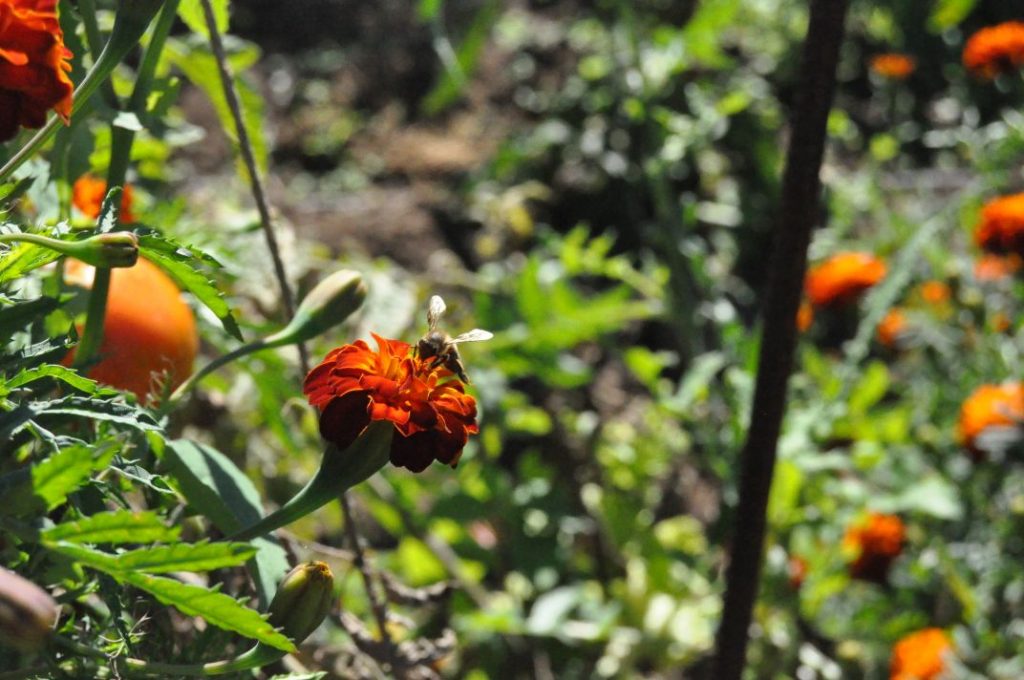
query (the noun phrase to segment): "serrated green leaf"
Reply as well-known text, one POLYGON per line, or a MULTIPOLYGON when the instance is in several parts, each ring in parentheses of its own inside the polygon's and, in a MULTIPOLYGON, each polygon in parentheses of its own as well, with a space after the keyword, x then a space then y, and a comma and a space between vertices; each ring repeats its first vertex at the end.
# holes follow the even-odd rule
POLYGON ((7 388, 12 389, 26 385, 39 380, 48 378, 58 380, 82 392, 93 395, 101 393, 116 394, 114 390, 104 389, 94 381, 65 366, 53 364, 46 364, 32 368, 24 370, 5 382, 7 388))
POLYGON ((167 238, 150 234, 139 237, 140 254, 155 264, 176 282, 183 289, 191 293, 219 319, 227 332, 239 340, 244 340, 232 311, 223 294, 205 274, 197 266, 199 262, 219 265, 214 258, 191 247, 185 247, 167 238))
MULTIPOLYGON (((261 496, 247 476, 224 455, 211 447, 186 440, 175 440, 167 443, 164 458, 182 493, 194 509, 210 519, 217 528, 227 535, 255 523, 262 517, 261 496)), ((254 579, 262 604, 269 603, 280 581, 290 568, 285 552, 274 538, 258 538, 251 543, 259 549, 254 559, 254 579)))
POLYGON ((35 417, 42 418, 50 416, 75 416, 97 421, 111 422, 142 431, 159 431, 159 425, 148 411, 118 399, 101 399, 93 397, 82 397, 72 395, 58 399, 47 401, 30 402, 29 406, 34 410, 35 417))
POLYGON ((31 271, 57 260, 61 255, 55 251, 35 244, 20 243, 12 247, 0 250, 0 285, 16 280, 31 271))
POLYGON ((236 599, 225 594, 159 576, 153 576, 136 572, 115 572, 110 574, 116 579, 134 586, 149 593, 162 603, 173 606, 188 615, 203 617, 210 624, 228 630, 290 653, 296 649, 291 640, 276 630, 261 614, 240 604, 236 599))
POLYGON ((42 540, 52 543, 62 541, 81 543, 139 543, 176 541, 181 528, 165 526, 158 515, 153 511, 137 512, 123 510, 99 513, 76 521, 63 523, 42 532, 42 540))
POLYGON ((55 338, 49 338, 34 344, 0 356, 0 373, 12 374, 22 369, 60 360, 65 356, 74 342, 69 335, 55 338))
POLYGON ((111 441, 88 446, 84 444, 67 447, 44 460, 29 467, 17 470, 0 478, 0 498, 5 499, 0 509, 0 514, 15 516, 48 511, 62 504, 68 495, 83 485, 90 477, 93 472, 105 468, 117 450, 111 441))
POLYGON ((239 634, 287 652, 295 652, 295 646, 287 637, 276 631, 263 615, 244 606, 234 598, 219 592, 201 587, 182 583, 165 577, 148 575, 138 571, 125 571, 119 568, 117 557, 82 546, 64 542, 54 542, 47 545, 50 549, 73 558, 84 566, 104 572, 118 581, 148 592, 163 604, 174 606, 186 615, 203 617, 208 623, 239 634))
POLYGON ((164 573, 176 571, 204 571, 242 565, 256 553, 256 548, 246 543, 214 543, 202 542, 195 544, 179 543, 170 545, 142 548, 121 554, 116 557, 116 568, 125 571, 134 570, 149 573, 164 573))
POLYGON ((11 204, 27 192, 35 180, 35 177, 30 176, 14 181, 0 184, 0 207, 5 208, 11 204))

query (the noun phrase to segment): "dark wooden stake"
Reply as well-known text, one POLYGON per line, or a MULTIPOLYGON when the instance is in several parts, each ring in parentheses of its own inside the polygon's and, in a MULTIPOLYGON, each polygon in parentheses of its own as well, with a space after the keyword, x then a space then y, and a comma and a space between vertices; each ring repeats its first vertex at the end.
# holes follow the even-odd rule
POLYGON ((727 572, 723 614, 716 641, 712 680, 740 680, 744 670, 749 628, 758 591, 763 554, 767 507, 797 336, 795 321, 803 285, 810 234, 820 208, 820 172, 826 137, 826 124, 834 93, 837 64, 848 0, 812 0, 795 105, 793 113, 772 262, 763 307, 763 330, 750 426, 741 456, 741 472, 738 507, 727 572))

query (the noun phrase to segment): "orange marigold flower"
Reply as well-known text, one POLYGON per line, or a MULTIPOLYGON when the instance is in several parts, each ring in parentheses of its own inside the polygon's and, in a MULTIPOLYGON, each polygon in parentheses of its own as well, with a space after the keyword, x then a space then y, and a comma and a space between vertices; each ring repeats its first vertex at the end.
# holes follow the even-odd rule
POLYGON ((997 198, 990 201, 983 206, 975 234, 976 243, 984 250, 997 253, 1015 253, 1024 254, 1024 192, 997 198))
POLYGON ((805 291, 811 303, 817 307, 840 306, 854 300, 885 277, 887 270, 884 262, 872 254, 859 252, 843 252, 835 255, 810 270, 805 281, 805 291))
POLYGON ((885 346, 891 348, 895 348, 906 334, 908 329, 908 325, 906 317, 901 309, 890 309, 880 322, 877 329, 877 336, 880 343, 885 346))
POLYGON ((951 291, 949 285, 941 281, 934 280, 923 283, 920 287, 920 294, 922 299, 926 302, 933 305, 938 305, 947 302, 951 296, 951 291))
POLYGON ((37 129, 45 124, 47 112, 52 108, 67 124, 71 113, 73 85, 68 75, 72 67, 68 61, 72 56, 65 46, 56 11, 57 0, 0 0, 0 142, 8 141, 16 135, 19 126, 37 129))
POLYGON ((1003 256, 992 254, 986 254, 976 261, 973 272, 976 279, 980 281, 995 281, 1006 278, 1019 271, 1024 264, 1024 260, 1017 254, 1003 256))
POLYGON ((891 564, 901 553, 905 537, 905 527, 899 516, 871 513, 868 517, 866 523, 854 526, 848 529, 843 540, 844 546, 857 556, 848 568, 852 577, 881 583, 885 581, 891 564))
POLYGON ((418 473, 427 468, 434 459, 455 467, 470 434, 477 433, 475 400, 465 392, 463 383, 448 369, 429 360, 421 360, 407 343, 374 335, 379 350, 372 351, 366 342, 360 340, 331 351, 322 363, 310 372, 304 383, 304 391, 310 403, 321 411, 320 430, 322 436, 342 450, 348 447, 373 420, 390 420, 398 431, 391 442, 390 461, 418 473))
POLYGON ((949 635, 939 628, 928 628, 910 634, 900 639, 893 648, 893 654, 890 666, 890 680, 937 680, 945 670, 944 658, 954 649, 949 635))
POLYGON ((975 454, 981 453, 976 444, 977 437, 989 427, 1021 427, 1024 422, 1024 381, 999 385, 988 384, 979 387, 962 403, 959 420, 959 434, 964 445, 975 454))
POLYGON ((965 67, 980 77, 992 78, 1001 72, 1008 71, 1024 66, 1024 21, 1009 21, 997 25, 984 28, 973 34, 967 42, 963 51, 962 60, 965 67))
MULTIPOLYGON (((99 217, 107 191, 107 186, 105 181, 87 173, 74 182, 72 193, 72 204, 86 216, 94 219, 99 217)), ((133 189, 131 185, 126 184, 122 191, 119 220, 123 223, 132 223, 136 221, 132 211, 133 197, 133 189)))
POLYGON ((914 72, 917 64, 915 59, 909 55, 898 53, 885 53, 874 56, 870 62, 870 69, 880 76, 891 79, 902 80, 906 78, 914 72))

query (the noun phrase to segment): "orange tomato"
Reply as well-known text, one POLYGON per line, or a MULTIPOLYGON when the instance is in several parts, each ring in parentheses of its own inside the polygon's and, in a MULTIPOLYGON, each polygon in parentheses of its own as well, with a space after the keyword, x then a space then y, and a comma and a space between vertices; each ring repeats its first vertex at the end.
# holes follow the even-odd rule
MULTIPOLYGON (((155 265, 140 257, 135 267, 112 269, 102 341, 98 353, 101 360, 88 371, 89 377, 107 385, 134 393, 141 401, 158 392, 155 376, 167 372, 170 389, 177 387, 191 374, 193 363, 198 351, 198 335, 194 316, 174 282, 155 265)), ((91 288, 94 269, 78 261, 67 260, 65 276, 69 283, 91 288)), ((75 358, 73 349, 66 359, 67 364, 75 358)))

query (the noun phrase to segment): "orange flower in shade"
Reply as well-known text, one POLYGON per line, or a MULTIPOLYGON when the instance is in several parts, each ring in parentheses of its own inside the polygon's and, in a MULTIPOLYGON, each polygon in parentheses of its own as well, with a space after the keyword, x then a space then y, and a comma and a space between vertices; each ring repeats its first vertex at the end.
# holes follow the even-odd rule
POLYGON ((1015 254, 1004 256, 992 254, 986 254, 976 261, 973 272, 976 280, 986 282, 997 281, 1008 277, 1020 270, 1024 262, 1020 256, 1015 254))
POLYGON ((813 307, 808 302, 804 301, 799 305, 796 321, 797 330, 802 333, 807 331, 813 323, 814 317, 813 307))
POLYGON ((976 438, 989 427, 1021 427, 1024 422, 1024 381, 999 385, 981 385, 962 403, 959 420, 959 433, 963 444, 977 456, 982 453, 976 445, 976 438))
POLYGON ((810 270, 805 278, 805 291, 810 302, 816 307, 841 306, 854 300, 885 277, 887 270, 884 262, 871 254, 859 252, 843 252, 835 255, 810 270))
POLYGON ((890 666, 890 680, 937 680, 945 670, 944 657, 953 652, 952 641, 946 632, 938 628, 928 628, 910 634, 900 639, 893 648, 893 654, 890 666))
POLYGON ((896 80, 903 80, 913 73, 916 68, 916 60, 908 55, 899 53, 885 53, 874 56, 870 62, 870 67, 873 72, 883 77, 896 80))
POLYGON ((1024 66, 1024 22, 1016 21, 1010 21, 984 28, 974 33, 966 43, 962 56, 962 60, 965 67, 980 77, 992 78, 1001 72, 1008 71, 1024 66))
POLYGON ((47 113, 52 108, 67 124, 71 113, 73 85, 68 75, 72 67, 68 61, 72 56, 65 46, 56 11, 57 0, 0 0, 0 143, 15 137, 19 127, 38 128, 45 124, 47 113))
POLYGON ((997 198, 990 201, 983 206, 980 218, 975 230, 975 239, 978 245, 986 251, 998 253, 1016 253, 1024 255, 1024 192, 997 198))
POLYGON ((465 393, 463 383, 444 366, 432 366, 432 361, 419 359, 409 344, 373 335, 379 349, 374 351, 362 340, 331 351, 322 363, 310 372, 304 383, 304 391, 310 403, 321 411, 320 426, 321 435, 342 450, 348 447, 373 420, 390 420, 398 431, 391 442, 390 461, 418 473, 427 468, 434 459, 455 467, 469 436, 477 432, 475 399, 465 393))
POLYGON ((857 555, 849 566, 849 570, 852 577, 879 583, 885 582, 891 564, 901 553, 905 537, 905 527, 899 516, 871 513, 864 524, 857 525, 848 529, 843 539, 844 547, 857 555))
MULTIPOLYGON (((87 173, 74 182, 72 193, 72 204, 88 217, 95 219, 99 217, 102 207, 102 203, 106 196, 106 182, 87 173)), ((135 223, 135 217, 132 212, 133 196, 132 186, 126 184, 122 191, 119 220, 123 223, 135 223)))
POLYGON ((948 301, 951 296, 951 291, 949 285, 941 281, 934 280, 925 282, 921 285, 919 290, 922 299, 926 302, 933 305, 939 305, 948 301))
POLYGON ((877 329, 877 337, 880 343, 885 346, 891 348, 896 348, 909 329, 906 317, 902 310, 898 309, 891 309, 880 322, 877 329))

